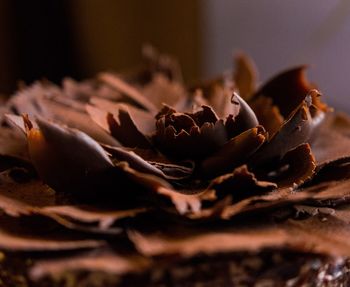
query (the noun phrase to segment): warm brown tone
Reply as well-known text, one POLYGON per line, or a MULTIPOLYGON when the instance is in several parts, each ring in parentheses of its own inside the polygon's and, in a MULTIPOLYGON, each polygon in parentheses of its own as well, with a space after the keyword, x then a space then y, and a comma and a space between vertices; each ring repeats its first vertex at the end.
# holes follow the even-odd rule
POLYGON ((45 82, 38 82, 17 92, 2 109, 0 200, 0 249, 5 252, 4 279, 15 278, 12 265, 18 265, 19 275, 26 283, 66 286, 69 282, 85 281, 81 286, 103 286, 128 284, 154 286, 177 284, 183 280, 190 286, 198 282, 221 285, 266 281, 272 286, 275 280, 284 284, 312 282, 339 284, 347 281, 346 260, 350 255, 349 235, 350 159, 350 120, 345 115, 335 114, 321 100, 321 94, 306 80, 304 66, 282 72, 257 89, 255 71, 245 55, 236 58, 240 65, 236 72, 188 87, 183 84, 179 65, 172 57, 160 54, 151 47, 144 47, 144 64, 126 73, 102 73, 85 83, 66 79, 61 87, 45 82), (209 279, 200 270, 216 270, 209 279), (17 258, 31 259, 20 265, 17 258))

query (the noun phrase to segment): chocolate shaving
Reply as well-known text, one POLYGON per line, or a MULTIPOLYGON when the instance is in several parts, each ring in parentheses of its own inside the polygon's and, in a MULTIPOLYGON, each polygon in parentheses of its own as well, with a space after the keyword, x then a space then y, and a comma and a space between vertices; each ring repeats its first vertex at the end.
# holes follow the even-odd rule
POLYGON ((25 137, 22 136, 17 130, 10 128, 0 127, 0 155, 4 156, 8 156, 20 159, 27 160, 29 159, 28 153, 27 151, 25 137))
POLYGON ((267 249, 319 254, 329 256, 350 256, 350 246, 347 242, 348 233, 350 193, 349 150, 350 121, 344 116, 325 116, 330 109, 320 100, 320 94, 304 79, 304 67, 293 69, 279 75, 255 92, 256 76, 250 59, 240 56, 237 60, 237 70, 234 77, 229 73, 198 85, 192 90, 184 85, 175 62, 151 49, 146 50, 147 61, 145 65, 126 74, 101 73, 97 79, 79 83, 66 79, 62 88, 47 82, 41 82, 24 88, 6 103, 1 113, 11 113, 0 131, 0 249, 35 255, 33 268, 29 271, 33 280, 66 272, 68 268, 78 272, 106 272, 122 276, 144 272, 143 277, 162 264, 172 267, 172 260, 197 260, 202 256, 222 256, 239 252, 260 252, 267 249), (7 124, 13 124, 25 133, 27 147, 21 135, 7 124), (242 97, 235 93, 233 88, 238 88, 242 97))
POLYGON ((82 186, 88 187, 87 183, 91 174, 103 171, 114 166, 101 146, 91 138, 82 132, 55 124, 41 119, 37 119, 37 123, 40 129, 34 129, 30 131, 27 136, 28 138, 29 152, 33 163, 41 178, 53 188, 61 191, 74 190, 78 193, 82 191, 82 186))
POLYGON ((163 108, 162 112, 157 115, 157 122, 156 120, 157 131, 154 139, 156 146, 166 154, 179 159, 188 159, 199 158, 209 154, 217 149, 227 141, 227 136, 226 129, 222 120, 218 120, 215 114, 210 107, 203 106, 201 110, 191 114, 176 113, 174 110, 167 107, 163 108))
POLYGON ((132 100, 143 108, 151 112, 153 112, 157 111, 157 107, 135 88, 127 83, 117 76, 109 73, 103 73, 99 75, 99 79, 130 98, 132 100))
POLYGON ((85 253, 75 256, 66 257, 56 260, 41 260, 35 263, 33 267, 30 270, 30 276, 32 280, 38 280, 46 276, 56 276, 61 275, 68 270, 75 271, 94 271, 107 272, 111 274, 123 275, 125 274, 140 273, 150 267, 151 260, 137 255, 127 256, 113 253, 109 250, 102 250, 98 253, 94 252, 85 253))
POLYGON ((143 159, 144 153, 142 153, 140 149, 134 151, 132 150, 126 150, 118 147, 114 147, 103 145, 104 149, 111 154, 111 155, 115 160, 128 162, 131 168, 141 172, 148 173, 171 180, 177 180, 186 178, 192 175, 194 168, 183 165, 172 163, 168 163, 166 159, 159 154, 154 154, 148 153, 148 156, 146 155, 147 160, 143 159))
POLYGON ((250 105, 254 111, 259 121, 259 122, 266 130, 269 133, 270 137, 274 135, 280 128, 283 124, 284 120, 283 116, 281 115, 278 107, 272 103, 272 99, 264 96, 259 96, 259 97, 251 102, 250 101, 250 105))
POLYGON ((350 128, 345 124, 348 118, 341 115, 335 114, 337 115, 331 115, 327 118, 325 122, 318 130, 318 134, 311 143, 312 149, 314 154, 317 161, 320 166, 339 159, 349 157, 350 155, 350 128))
POLYGON ((261 87, 254 95, 252 99, 258 98, 259 96, 263 96, 273 99, 273 104, 278 107, 283 117, 287 118, 290 114, 294 110, 301 104, 304 99, 306 94, 315 87, 308 82, 306 78, 305 73, 306 66, 301 66, 286 71, 280 74, 273 78, 261 87))
POLYGON ((244 100, 248 101, 253 95, 255 91, 257 80, 257 72, 254 63, 247 55, 243 53, 238 53, 235 58, 235 66, 234 81, 238 89, 240 95, 244 100))
POLYGON ((259 125, 258 119, 257 118, 254 112, 250 106, 237 94, 233 94, 233 96, 231 100, 233 103, 238 103, 239 105, 239 112, 237 116, 235 118, 235 126, 236 124, 238 130, 242 132, 242 131, 253 128, 259 125))
POLYGON ((209 177, 214 177, 220 174, 227 172, 240 165, 259 149, 260 146, 265 142, 266 136, 264 129, 260 125, 259 127, 248 130, 230 140, 217 152, 210 156, 201 163, 200 171, 204 176, 209 177))
POLYGON ((73 100, 64 95, 60 88, 51 84, 46 84, 38 82, 26 88, 11 98, 7 105, 9 109, 8 113, 15 109, 18 115, 24 114, 28 114, 32 117, 41 116, 47 119, 56 121, 74 128, 77 128, 99 141, 109 144, 115 144, 116 142, 111 136, 102 132, 99 128, 90 118, 85 111, 84 104, 73 100))
POLYGON ((109 113, 101 110, 97 108, 91 106, 87 106, 87 110, 90 115, 94 121, 111 134, 119 142, 127 147, 132 147, 149 148, 150 144, 148 140, 138 129, 131 117, 128 111, 122 109, 118 110, 116 114, 109 113))
POLYGON ((315 172, 316 166, 316 162, 314 157, 311 151, 309 144, 302 144, 294 149, 287 152, 280 161, 276 162, 268 167, 263 169, 264 175, 258 172, 263 179, 272 181, 277 183, 279 187, 291 187, 295 188, 300 185, 312 178, 315 172))
MULTIPOLYGON (((152 135, 155 131, 154 116, 148 112, 126 103, 121 103, 113 102, 108 100, 95 97, 90 98, 90 103, 94 106, 100 109, 108 112, 112 114, 118 119, 118 111, 121 110, 127 111, 139 131, 146 135, 152 135)), ((87 109, 89 112, 89 105, 87 109)))
POLYGON ((277 133, 275 133, 273 137, 269 139, 261 149, 255 154, 251 160, 251 165, 258 166, 277 158, 278 159, 282 158, 288 151, 295 148, 299 145, 308 141, 311 135, 312 125, 312 119, 309 110, 311 103, 311 97, 307 96, 297 109, 293 111, 289 118, 286 120, 277 133))
POLYGON ((163 103, 166 103, 170 105, 174 105, 178 102, 187 97, 186 92, 184 88, 180 83, 172 81, 162 74, 157 73, 153 75, 151 82, 146 85, 142 88, 142 94, 154 104, 158 109, 161 108, 163 103))
POLYGON ((253 173, 249 172, 247 166, 243 164, 243 166, 236 168, 232 173, 223 175, 216 178, 212 180, 208 189, 215 189, 217 198, 222 198, 228 195, 232 196, 233 201, 238 201, 256 194, 261 194, 271 190, 277 188, 276 184, 272 182, 262 181, 257 180, 257 179, 253 173))

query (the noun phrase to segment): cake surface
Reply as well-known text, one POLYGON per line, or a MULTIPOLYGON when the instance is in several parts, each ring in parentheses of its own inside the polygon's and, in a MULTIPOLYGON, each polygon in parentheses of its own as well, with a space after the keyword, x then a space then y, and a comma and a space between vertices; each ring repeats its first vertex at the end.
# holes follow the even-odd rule
POLYGON ((102 73, 93 79, 79 82, 66 78, 60 87, 44 80, 22 88, 1 106, 0 149, 0 285, 9 286, 349 286, 350 228, 350 120, 346 115, 334 112, 322 100, 321 94, 305 78, 305 67, 297 67, 285 71, 258 87, 257 73, 251 60, 242 54, 237 57, 234 72, 191 86, 183 84, 180 68, 175 60, 147 48, 143 65, 126 73, 102 73))

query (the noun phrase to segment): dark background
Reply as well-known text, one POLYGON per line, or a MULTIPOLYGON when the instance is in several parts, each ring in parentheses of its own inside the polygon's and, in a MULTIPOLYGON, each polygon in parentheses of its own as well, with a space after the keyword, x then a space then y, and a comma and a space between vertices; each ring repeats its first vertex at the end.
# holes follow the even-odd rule
POLYGON ((260 71, 260 80, 264 81, 281 70, 301 64, 309 64, 308 75, 319 87, 327 102, 338 109, 350 112, 349 86, 350 76, 350 1, 346 0, 321 1, 317 0, 295 0, 291 1, 271 0, 248 1, 244 0, 130 0, 126 1, 114 0, 29 0, 0 0, 0 93, 10 94, 15 90, 17 80, 23 80, 28 83, 36 79, 45 77, 58 84, 65 75, 80 79, 92 76, 102 70, 110 69, 119 70, 135 65, 140 61, 142 43, 151 43, 161 51, 175 55, 179 60, 183 68, 185 80, 190 82, 199 77, 210 77, 232 67, 232 53, 241 49, 253 57, 260 71))
POLYGON ((0 93, 10 93, 15 89, 17 80, 22 80, 28 83, 43 77, 58 83, 66 75, 79 79, 91 76, 102 70, 109 69, 123 69, 137 64, 141 59, 141 48, 143 43, 150 43, 156 46, 159 50, 176 55, 184 69, 185 78, 191 80, 198 77, 200 68, 200 35, 198 27, 199 20, 199 7, 197 1, 176 0, 168 1, 155 0, 149 1, 76 0, 72 1, 56 0, 40 1, 0 0, 0 93))

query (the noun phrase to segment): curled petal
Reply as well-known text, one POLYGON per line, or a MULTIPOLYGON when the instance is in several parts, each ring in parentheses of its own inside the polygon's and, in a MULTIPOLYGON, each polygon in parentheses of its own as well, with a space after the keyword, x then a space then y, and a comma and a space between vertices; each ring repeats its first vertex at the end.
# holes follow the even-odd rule
POLYGON ((152 174, 161 177, 165 177, 165 175, 157 168, 151 164, 146 161, 141 157, 132 151, 128 151, 122 148, 117 147, 113 147, 104 145, 103 147, 110 153, 113 158, 119 161, 124 161, 128 163, 130 167, 140 172, 142 172, 152 174))
POLYGON ((103 131, 94 123, 86 112, 84 106, 85 104, 71 98, 64 94, 60 88, 50 83, 45 83, 37 82, 19 92, 12 97, 7 104, 9 110, 19 115, 24 114, 28 114, 32 117, 40 116, 47 119, 81 130, 98 141, 112 145, 117 144, 115 139, 103 131))
POLYGON ((151 146, 148 140, 137 128, 130 116, 128 112, 120 109, 118 116, 118 120, 117 122, 112 114, 107 114, 107 123, 108 121, 110 131, 112 136, 116 138, 124 145, 128 147, 135 147, 146 148, 151 146))
POLYGON ((0 230, 0 249, 10 251, 34 252, 57 251, 79 250, 84 249, 93 249, 105 245, 104 240, 87 239, 82 236, 77 236, 67 231, 64 233, 54 225, 49 225, 52 229, 50 232, 43 232, 43 228, 48 227, 41 223, 40 228, 38 228, 38 221, 33 218, 27 221, 27 224, 21 224, 21 222, 13 218, 1 216, 0 221, 1 225, 0 230), (51 227, 55 227, 57 232, 53 232, 54 229, 51 227), (28 224, 29 221, 32 224, 28 224))
POLYGON ((234 115, 234 118, 239 112, 239 105, 237 105, 233 104, 231 100, 232 96, 232 89, 224 86, 222 85, 216 85, 213 87, 212 96, 211 94, 208 100, 209 103, 218 115, 221 118, 225 117, 230 114, 234 115))
POLYGON ((92 106, 87 106, 86 108, 92 119, 99 125, 104 129, 111 133, 112 136, 118 140, 122 144, 127 147, 133 147, 148 148, 150 147, 150 143, 146 136, 140 131, 131 117, 127 110, 120 109, 114 114, 101 110, 92 106))
POLYGON ((166 107, 157 115, 157 132, 154 138, 157 147, 165 153, 173 157, 178 157, 179 159, 198 158, 202 157, 213 152, 223 145, 227 140, 227 132, 223 120, 217 120, 216 114, 212 111, 210 107, 203 106, 201 110, 191 114, 176 113, 173 109, 166 107))
POLYGON ((164 196, 170 199, 180 214, 185 214, 189 212, 197 212, 200 210, 201 206, 201 202, 200 198, 196 195, 192 195, 184 194, 177 192, 171 189, 164 188, 160 188, 158 192, 159 192, 159 194, 164 196))
MULTIPOLYGON (((306 66, 301 66, 286 71, 280 74, 273 78, 260 88, 255 94, 252 99, 254 99, 260 96, 264 96, 273 99, 273 104, 278 107, 283 117, 287 118, 302 102, 309 91, 315 88, 312 84, 310 84, 306 78, 305 73, 306 66)), ((313 95, 313 101, 318 109, 324 112, 328 109, 326 105, 319 100, 315 100, 313 95)))
POLYGON ((27 135, 29 154, 32 161, 41 178, 52 187, 58 190, 71 190, 80 186, 85 185, 84 181, 88 181, 89 175, 92 173, 100 172, 112 167, 113 165, 106 153, 101 146, 90 137, 84 133, 80 131, 66 127, 38 118, 36 121, 38 128, 28 128, 27 135))
POLYGON ((290 150, 295 148, 301 144, 307 142, 310 138, 313 127, 313 120, 311 116, 309 108, 312 104, 311 100, 311 96, 306 96, 303 102, 299 106, 290 116, 284 123, 281 127, 279 131, 266 143, 250 161, 253 166, 259 166, 267 162, 277 158, 281 158, 290 150))
POLYGON ((68 269, 71 273, 75 271, 80 272, 83 270, 92 274, 105 273, 123 276, 125 274, 138 274, 141 272, 149 270, 152 266, 151 260, 139 255, 125 255, 109 252, 103 249, 88 252, 83 252, 76 255, 65 256, 58 259, 46 259, 36 260, 34 264, 30 268, 29 275, 32 281, 36 282, 42 279, 50 277, 53 278, 63 278, 66 276, 68 269))
POLYGON ((339 114, 334 115, 329 115, 328 117, 318 130, 318 136, 312 139, 311 144, 312 149, 316 158, 318 165, 322 166, 323 165, 344 158, 350 157, 350 120, 348 116, 339 114))
POLYGON ((238 94, 234 93, 231 100, 233 104, 238 103, 239 107, 239 111, 238 115, 234 119, 236 127, 236 130, 242 132, 249 129, 253 128, 259 125, 258 119, 257 118, 254 112, 251 108, 238 94))
POLYGON ((250 104, 250 105, 254 111, 258 119, 260 124, 264 127, 271 137, 272 136, 280 129, 280 128, 283 123, 284 119, 282 115, 281 115, 278 107, 272 103, 272 99, 264 96, 260 96, 253 100, 250 104))
MULTIPOLYGON (((28 161, 29 159, 25 137, 15 128, 10 128, 0 127, 0 157, 8 157, 28 161)), ((23 120, 19 117, 17 118, 21 121, 23 126, 23 120)), ((23 127, 23 132, 26 129, 23 127)))
POLYGON ((151 112, 155 112, 157 109, 155 105, 144 96, 141 92, 131 85, 126 82, 116 75, 108 73, 102 73, 99 75, 99 79, 103 82, 112 87, 118 91, 122 93, 128 97, 133 101, 143 108, 151 112))
POLYGON ((247 101, 251 98, 255 91, 257 80, 257 70, 252 59, 243 53, 239 53, 235 58, 235 65, 234 82, 238 89, 240 95, 243 99, 247 101))
MULTIPOLYGON (((183 179, 188 178, 193 174, 195 167, 195 163, 192 161, 186 160, 188 161, 176 161, 168 159, 167 157, 160 153, 155 151, 156 150, 133 148, 135 149, 125 149, 132 152, 133 152, 153 166, 162 171, 164 177, 169 180, 179 180, 183 179)), ((103 145, 104 148, 113 155, 113 152, 109 150, 110 147, 103 145)))
POLYGON ((315 172, 316 168, 316 163, 315 159, 313 155, 309 144, 302 144, 297 147, 289 151, 285 154, 281 160, 277 161, 270 165, 265 167, 261 172, 265 175, 261 176, 261 177, 267 180, 272 181, 277 183, 279 188, 288 187, 296 188, 312 178, 315 172))
POLYGON ((183 214, 192 211, 196 212, 200 209, 201 205, 201 201, 199 195, 193 195, 183 194, 173 189, 172 186, 162 179, 158 177, 148 174, 138 172, 132 169, 127 165, 122 165, 118 167, 126 172, 126 176, 134 182, 138 183, 147 188, 149 192, 142 191, 138 190, 132 190, 126 195, 132 200, 138 199, 145 202, 151 202, 155 200, 161 206, 161 202, 165 199, 170 200, 180 214, 183 214))
POLYGON ((211 123, 215 124, 219 119, 215 112, 211 107, 206 105, 202 105, 200 110, 192 114, 187 113, 189 114, 188 115, 194 119, 196 123, 199 127, 203 125, 205 123, 211 123))
POLYGON ((212 189, 216 191, 216 196, 220 199, 231 194, 233 201, 238 201, 245 198, 255 195, 261 194, 271 190, 277 188, 276 184, 272 182, 258 180, 253 173, 249 171, 246 165, 244 165, 237 168, 231 173, 220 176, 212 180, 208 189, 212 189))
POLYGON ((206 159, 201 163, 200 169, 200 173, 207 177, 214 177, 227 172, 240 165, 259 149, 261 145, 265 142, 266 138, 266 134, 264 129, 260 126, 249 130, 244 132, 228 141, 221 149, 206 159))
POLYGON ((187 93, 183 85, 178 82, 174 82, 172 81, 164 75, 156 72, 153 76, 151 81, 142 88, 142 94, 154 104, 157 108, 161 107, 164 102, 170 105, 174 105, 178 102, 187 97, 187 93))
MULTIPOLYGON (((117 117, 119 110, 123 110, 127 111, 140 132, 146 135, 150 135, 154 133, 155 129, 154 116, 146 111, 126 103, 115 102, 105 99, 94 97, 90 98, 90 104, 102 110, 110 113, 117 117)), ((85 109, 90 109, 89 104, 85 109)))

